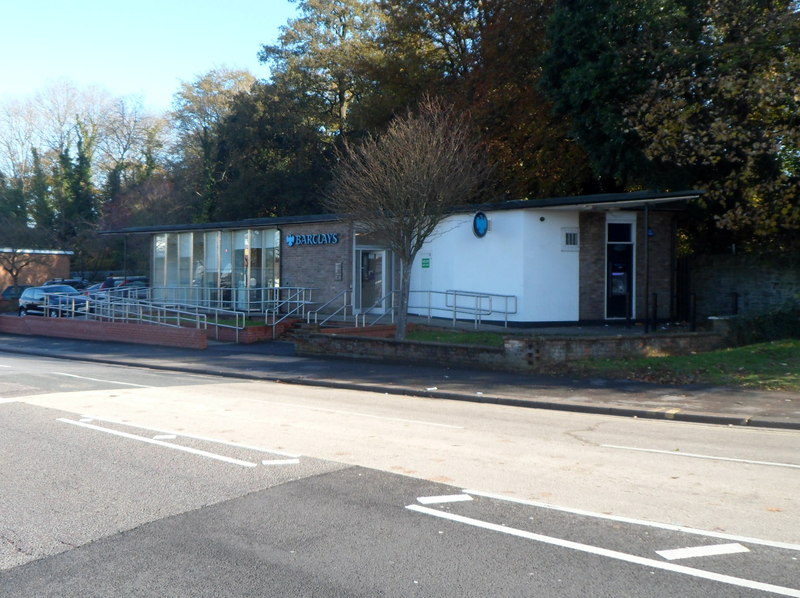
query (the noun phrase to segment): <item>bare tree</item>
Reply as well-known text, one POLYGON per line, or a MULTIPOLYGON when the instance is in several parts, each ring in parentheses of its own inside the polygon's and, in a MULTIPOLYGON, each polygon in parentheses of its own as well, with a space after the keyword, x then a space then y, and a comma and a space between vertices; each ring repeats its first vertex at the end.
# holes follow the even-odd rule
POLYGON ((437 229, 454 205, 472 202, 481 191, 490 173, 483 159, 479 143, 471 133, 467 117, 436 99, 426 98, 420 103, 417 112, 409 111, 393 120, 384 135, 368 137, 358 145, 345 144, 333 174, 332 186, 326 199, 327 207, 352 219, 360 230, 373 236, 393 251, 402 267, 396 338, 401 341, 405 336, 408 312, 411 268, 417 254, 427 240, 437 233, 437 229))

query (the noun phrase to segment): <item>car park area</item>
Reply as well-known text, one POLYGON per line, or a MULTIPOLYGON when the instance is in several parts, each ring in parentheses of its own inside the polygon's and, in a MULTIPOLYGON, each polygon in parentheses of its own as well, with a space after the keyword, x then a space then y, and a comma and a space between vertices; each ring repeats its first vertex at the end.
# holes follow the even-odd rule
POLYGON ((81 313, 86 313, 89 309, 89 299, 72 286, 61 284, 53 284, 36 287, 30 287, 24 290, 19 299, 18 315, 22 316, 33 315, 44 315, 52 317, 71 316, 81 313))

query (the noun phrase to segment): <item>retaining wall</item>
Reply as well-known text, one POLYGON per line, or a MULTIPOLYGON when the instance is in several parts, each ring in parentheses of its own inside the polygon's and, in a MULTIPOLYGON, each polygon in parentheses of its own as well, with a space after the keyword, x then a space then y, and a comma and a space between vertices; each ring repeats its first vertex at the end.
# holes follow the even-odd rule
POLYGON ((380 360, 479 368, 508 371, 547 372, 550 365, 582 359, 667 356, 709 351, 724 346, 722 335, 713 333, 689 333, 640 336, 600 337, 557 337, 551 336, 529 337, 517 336, 505 338, 504 348, 411 341, 396 341, 391 339, 332 334, 311 333, 295 340, 296 350, 299 355, 322 355, 374 360, 380 360))
POLYGON ((714 255, 695 257, 691 267, 691 286, 696 296, 698 318, 703 319, 711 316, 742 315, 752 315, 776 310, 800 299, 800 261, 796 256, 783 259, 768 259, 750 255, 714 255))
POLYGON ((32 316, 20 317, 8 315, 0 317, 0 332, 15 334, 35 335, 86 340, 121 342, 198 349, 206 349, 208 345, 208 338, 205 330, 194 328, 183 328, 116 322, 108 322, 67 318, 53 318, 32 316))

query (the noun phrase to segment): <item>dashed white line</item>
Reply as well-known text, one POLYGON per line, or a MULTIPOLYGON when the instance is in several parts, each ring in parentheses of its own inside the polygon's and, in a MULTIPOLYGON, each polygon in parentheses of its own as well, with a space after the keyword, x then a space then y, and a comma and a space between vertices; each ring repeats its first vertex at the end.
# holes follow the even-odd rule
POLYGON ((261 460, 262 465, 287 465, 298 464, 300 461, 296 458, 295 459, 269 460, 261 460))
POLYGON ((407 505, 407 509, 424 514, 472 526, 521 538, 604 557, 662 570, 673 572, 736 586, 763 591, 796 598, 800 598, 800 590, 716 573, 674 564, 585 544, 529 532, 430 508, 418 505, 407 505))
POLYGON ((298 458, 302 455, 270 449, 232 442, 201 436, 172 431, 138 425, 123 421, 86 415, 85 417, 102 422, 115 424, 152 432, 166 434, 173 434, 187 438, 215 443, 233 447, 239 448, 291 458, 298 458))
POLYGON ((13 399, 0 399, 0 404, 13 403, 17 401, 13 399))
POLYGON ((77 375, 68 373, 58 372, 52 372, 53 374, 58 375, 80 379, 98 382, 114 384, 134 387, 145 388, 152 388, 152 386, 118 381, 112 380, 100 379, 77 375))
POLYGON ((57 421, 106 433, 133 440, 156 445, 197 455, 233 464, 249 467, 257 467, 256 463, 240 460, 209 452, 161 441, 103 427, 64 418, 59 418, 57 421))
POLYGON ((729 544, 723 544, 707 546, 688 547, 686 548, 656 551, 659 556, 668 560, 677 560, 689 558, 705 557, 738 553, 749 552, 749 549, 738 543, 731 543, 729 544))
POLYGON ((686 457, 703 459, 733 462, 760 465, 794 468, 800 469, 800 465, 796 464, 776 462, 771 462, 752 460, 698 454, 652 449, 612 445, 604 445, 601 447, 625 450, 663 454, 674 456, 686 457))
POLYGON ((424 505, 433 504, 441 504, 459 502, 469 501, 473 500, 471 496, 467 494, 456 494, 454 495, 431 496, 427 497, 418 497, 417 501, 424 505))
POLYGON ((555 505, 548 503, 521 499, 474 490, 464 489, 463 493, 509 502, 584 516, 613 521, 696 535, 750 544, 754 544, 796 551, 800 551, 800 545, 767 540, 687 527, 620 516, 611 515, 555 505))

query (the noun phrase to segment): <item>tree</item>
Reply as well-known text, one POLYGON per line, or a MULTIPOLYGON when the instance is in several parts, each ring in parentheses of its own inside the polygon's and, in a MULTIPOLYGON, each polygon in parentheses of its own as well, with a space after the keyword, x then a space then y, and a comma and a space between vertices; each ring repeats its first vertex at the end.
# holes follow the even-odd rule
POLYGON ((216 160, 217 149, 216 144, 217 128, 229 113, 236 97, 241 93, 248 92, 256 79, 247 71, 221 68, 212 70, 192 82, 184 82, 174 97, 173 123, 178 136, 177 150, 183 170, 182 180, 196 203, 195 220, 205 222, 214 219, 217 207, 217 184, 226 175, 216 160))
MULTIPOLYGON (((800 96, 797 85, 797 74, 800 70, 800 12, 794 0, 767 0, 744 3, 732 0, 706 0, 693 8, 698 15, 696 41, 673 36, 664 45, 660 67, 646 90, 632 98, 626 123, 640 135, 648 158, 673 164, 691 173, 696 186, 706 188, 706 230, 716 225, 729 233, 723 237, 744 249, 766 250, 777 253, 800 250, 800 170, 796 167, 800 150, 800 96)), ((710 238, 721 236, 718 231, 710 238)))
POLYGON ((302 16, 292 20, 283 28, 277 45, 263 46, 259 56, 260 61, 270 65, 272 72, 272 81, 287 98, 305 97, 313 102, 313 115, 323 132, 332 137, 348 131, 351 108, 366 94, 375 89, 374 82, 365 76, 365 65, 378 60, 379 50, 375 40, 382 17, 374 0, 302 0, 297 4, 302 16))
POLYGON ((484 0, 484 24, 480 34, 479 58, 475 58, 476 66, 467 74, 464 85, 468 91, 458 95, 469 100, 468 108, 487 148, 487 158, 496 170, 497 186, 504 196, 516 199, 527 199, 598 192, 588 155, 569 133, 569 118, 554 113, 552 105, 539 89, 541 72, 540 58, 547 45, 545 26, 553 4, 552 0, 484 0))
POLYGON ((333 179, 326 203, 332 210, 349 216, 359 230, 371 235, 391 249, 401 264, 401 279, 396 338, 400 340, 405 338, 408 310, 411 269, 415 258, 427 239, 431 238, 452 207, 458 204, 475 201, 488 177, 480 146, 473 136, 467 119, 439 101, 426 97, 415 113, 409 111, 393 120, 384 134, 379 136, 370 135, 358 145, 346 144, 339 155, 339 161, 333 172, 333 179))
POLYGON ((217 186, 218 215, 222 220, 307 214, 320 212, 319 196, 329 179, 332 145, 307 116, 309 100, 304 97, 287 97, 281 94, 275 84, 255 84, 250 93, 241 95, 234 103, 229 114, 218 128, 217 140, 218 152, 216 159, 226 174, 217 186))

